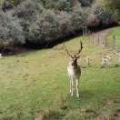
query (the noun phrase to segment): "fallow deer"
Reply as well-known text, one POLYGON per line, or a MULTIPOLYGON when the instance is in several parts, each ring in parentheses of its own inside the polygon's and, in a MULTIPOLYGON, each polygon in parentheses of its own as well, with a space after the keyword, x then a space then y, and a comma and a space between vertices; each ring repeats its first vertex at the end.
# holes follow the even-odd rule
POLYGON ((66 47, 64 43, 63 45, 65 46, 63 46, 65 51, 66 51, 68 55, 70 58, 70 60, 67 68, 68 74, 70 81, 70 92, 71 96, 73 96, 75 91, 76 93, 76 97, 79 97, 79 81, 81 74, 81 68, 78 64, 77 61, 80 57, 80 54, 83 48, 83 45, 81 41, 80 43, 80 47, 81 47, 76 54, 71 55, 71 54, 66 47))
POLYGON ((91 65, 92 59, 91 58, 87 56, 86 59, 85 59, 88 66, 89 68, 91 65))
POLYGON ((102 58, 102 62, 101 63, 102 67, 106 67, 104 66, 108 65, 106 66, 110 65, 111 60, 112 60, 111 56, 107 55, 103 57, 102 58))
POLYGON ((117 50, 116 53, 117 59, 118 57, 118 61, 120 64, 120 50, 117 50))

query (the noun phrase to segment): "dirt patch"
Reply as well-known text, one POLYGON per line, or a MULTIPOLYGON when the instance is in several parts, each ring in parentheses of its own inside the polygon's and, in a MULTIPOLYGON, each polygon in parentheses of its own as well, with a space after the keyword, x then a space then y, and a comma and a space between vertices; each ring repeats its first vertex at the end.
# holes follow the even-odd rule
POLYGON ((109 120, 107 115, 99 115, 98 117, 93 120, 109 120))
POLYGON ((64 114, 60 111, 46 110, 47 111, 42 111, 38 113, 34 120, 61 120, 65 114, 64 114))
POLYGON ((115 120, 120 120, 120 109, 116 110, 113 116, 115 120))
POLYGON ((103 115, 102 115, 98 117, 97 116, 96 120, 106 120, 106 117, 103 115))

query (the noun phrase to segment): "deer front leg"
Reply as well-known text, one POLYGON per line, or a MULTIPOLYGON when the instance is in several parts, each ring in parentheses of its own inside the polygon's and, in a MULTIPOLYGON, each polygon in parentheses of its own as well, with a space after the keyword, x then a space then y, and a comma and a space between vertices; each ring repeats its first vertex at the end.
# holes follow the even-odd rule
POLYGON ((70 79, 69 85, 70 95, 73 96, 73 80, 71 76, 69 76, 69 81, 70 79))
POLYGON ((71 96, 73 96, 74 90, 74 82, 72 78, 71 78, 70 82, 71 80, 71 96))
POLYGON ((76 97, 80 98, 79 97, 79 81, 80 80, 76 79, 76 97))
POLYGON ((70 87, 69 86, 70 91, 70 95, 72 92, 72 80, 70 78, 70 83, 69 81, 70 87))

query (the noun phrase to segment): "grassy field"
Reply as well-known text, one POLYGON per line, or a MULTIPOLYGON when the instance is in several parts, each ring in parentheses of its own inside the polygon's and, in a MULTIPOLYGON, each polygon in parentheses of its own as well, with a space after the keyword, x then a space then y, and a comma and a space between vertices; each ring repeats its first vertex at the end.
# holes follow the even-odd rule
POLYGON ((3 2, 3 0, 0 0, 0 6, 3 2))
MULTIPOLYGON (((79 63, 82 68, 82 76, 80 82, 80 86, 79 90, 80 94, 80 99, 73 97, 72 99, 69 95, 69 82, 67 74, 66 67, 68 63, 68 57, 63 50, 59 50, 62 45, 58 45, 52 49, 40 50, 22 54, 15 56, 3 57, 0 61, 0 120, 103 120, 114 120, 120 116, 120 68, 118 64, 117 57, 115 57, 114 51, 110 48, 106 48, 106 49, 91 43, 87 39, 83 39, 84 47, 79 63), (109 54, 114 57, 110 66, 105 68, 100 67, 101 56, 106 55, 104 54, 109 54), (92 57, 92 63, 91 67, 87 67, 84 59, 86 55, 92 57)), ((78 37, 64 44, 71 50, 76 51, 79 46, 80 37, 78 37)), ((120 39, 120 29, 116 29, 111 33, 117 35, 120 39)), ((120 41, 118 41, 118 42, 120 46, 120 41)))

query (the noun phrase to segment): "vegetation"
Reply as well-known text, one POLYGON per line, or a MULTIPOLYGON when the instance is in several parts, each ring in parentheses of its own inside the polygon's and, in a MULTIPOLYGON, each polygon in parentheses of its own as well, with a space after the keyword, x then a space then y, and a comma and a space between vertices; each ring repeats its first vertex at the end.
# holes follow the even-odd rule
MULTIPOLYGON (((120 67, 116 66, 117 60, 115 56, 114 51, 108 51, 111 49, 107 48, 104 49, 101 47, 93 44, 86 38, 83 40, 84 46, 81 57, 82 59, 79 61, 82 68, 82 74, 79 91, 80 91, 80 99, 69 97, 69 82, 68 77, 66 71, 66 67, 68 63, 68 57, 63 50, 59 50, 62 46, 61 44, 57 46, 52 49, 37 51, 28 53, 24 53, 17 56, 4 57, 0 61, 0 119, 3 120, 7 119, 16 120, 56 120, 60 119, 67 120, 77 120, 81 119, 84 120, 91 119, 91 120, 100 118, 104 117, 106 119, 114 119, 118 111, 119 115, 120 103, 120 88, 119 75, 120 67), (103 54, 110 54, 113 58, 112 64, 108 67, 104 68, 100 68, 100 59, 103 54), (87 67, 83 57, 82 56, 91 56, 93 60, 91 67, 87 67)), ((79 37, 65 43, 67 47, 71 50, 76 50, 79 45, 78 43, 81 38, 79 37)), ((113 30, 112 34, 116 35, 116 36, 120 37, 120 28, 113 30)))
MULTIPOLYGON (((82 69, 82 74, 79 91, 80 91, 80 98, 70 97, 69 94, 69 80, 66 71, 66 67, 68 63, 68 57, 62 49, 62 45, 61 44, 51 49, 34 51, 13 56, 2 56, 6 50, 10 50, 18 46, 30 46, 34 47, 39 46, 45 47, 47 45, 56 43, 66 38, 79 32, 82 34, 84 28, 103 27, 107 27, 113 24, 118 24, 120 19, 119 18, 119 0, 109 2, 104 0, 0 0, 0 120, 70 120, 93 120, 105 118, 106 119, 117 119, 120 115, 120 85, 119 78, 120 64, 115 54, 116 50, 112 48, 102 48, 102 47, 92 43, 86 35, 83 39, 84 47, 81 57, 80 62, 82 69), (111 65, 101 69, 101 57, 107 54, 111 55, 113 59, 111 65), (85 56, 89 56, 93 59, 91 67, 88 67, 85 61, 85 56)), ((106 38, 107 42, 111 42, 114 34, 116 38, 115 45, 116 49, 120 47, 120 28, 113 30, 106 38)), ((74 50, 79 46, 79 41, 82 37, 78 37, 65 43, 69 49, 74 50)))
POLYGON ((120 14, 120 1, 119 0, 113 1, 115 0, 107 0, 106 4, 108 8, 112 9, 118 12, 119 16, 120 14))
POLYGON ((12 38, 13 44, 19 43, 19 45, 27 45, 31 44, 32 46, 37 45, 41 45, 44 47, 46 44, 55 43, 58 41, 62 41, 62 39, 75 34, 79 31, 80 31, 85 27, 93 27, 100 26, 105 27, 118 22, 118 18, 116 10, 114 13, 113 9, 103 7, 104 5, 103 3, 98 0, 70 0, 72 1, 66 0, 48 0, 50 1, 42 0, 4 0, 3 4, 1 4, 1 7, 0 12, 2 21, 0 23, 0 28, 6 32, 0 32, 0 44, 3 44, 4 39, 8 40, 12 38), (3 21, 7 21, 7 25, 5 22, 3 21))

